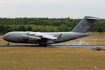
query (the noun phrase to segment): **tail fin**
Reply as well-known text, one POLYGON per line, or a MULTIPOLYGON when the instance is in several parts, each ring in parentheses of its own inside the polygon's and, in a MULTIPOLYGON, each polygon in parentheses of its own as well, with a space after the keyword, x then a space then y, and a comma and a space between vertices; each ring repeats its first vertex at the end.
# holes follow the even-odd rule
POLYGON ((72 32, 76 32, 85 33, 92 25, 95 21, 99 19, 100 18, 88 16, 85 16, 83 20, 81 20, 77 26, 72 30, 72 32))

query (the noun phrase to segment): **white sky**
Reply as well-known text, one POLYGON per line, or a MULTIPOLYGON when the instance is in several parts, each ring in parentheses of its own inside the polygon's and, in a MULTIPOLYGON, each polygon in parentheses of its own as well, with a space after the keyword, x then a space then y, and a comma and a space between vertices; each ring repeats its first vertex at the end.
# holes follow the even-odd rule
POLYGON ((101 18, 105 18, 105 0, 0 0, 0 17, 14 18, 19 17, 38 17, 36 18, 41 17, 56 18, 64 18, 68 17, 73 18, 83 18, 85 16, 93 16, 101 18))

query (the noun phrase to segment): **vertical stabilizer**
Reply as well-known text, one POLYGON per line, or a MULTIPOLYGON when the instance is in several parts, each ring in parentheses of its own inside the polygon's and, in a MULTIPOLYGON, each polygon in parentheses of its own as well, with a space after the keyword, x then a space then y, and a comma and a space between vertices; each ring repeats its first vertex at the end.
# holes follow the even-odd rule
POLYGON ((84 33, 92 26, 95 21, 99 19, 100 18, 88 16, 85 16, 83 20, 80 21, 77 25, 72 31, 73 32, 77 32, 84 33))

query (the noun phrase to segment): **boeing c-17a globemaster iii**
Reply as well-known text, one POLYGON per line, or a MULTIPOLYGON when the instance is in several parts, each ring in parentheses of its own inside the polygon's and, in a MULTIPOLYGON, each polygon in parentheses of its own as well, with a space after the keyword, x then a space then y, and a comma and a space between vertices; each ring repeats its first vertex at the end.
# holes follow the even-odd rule
POLYGON ((30 32, 28 31, 24 32, 20 31, 10 32, 6 33, 3 37, 4 40, 8 41, 8 46, 9 44, 9 42, 22 43, 32 43, 39 44, 41 47, 42 45, 46 46, 50 44, 58 43, 67 41, 83 37, 88 36, 90 35, 85 33, 92 25, 95 21, 99 19, 100 18, 88 16, 85 16, 84 19, 81 20, 74 29, 70 32, 30 32))

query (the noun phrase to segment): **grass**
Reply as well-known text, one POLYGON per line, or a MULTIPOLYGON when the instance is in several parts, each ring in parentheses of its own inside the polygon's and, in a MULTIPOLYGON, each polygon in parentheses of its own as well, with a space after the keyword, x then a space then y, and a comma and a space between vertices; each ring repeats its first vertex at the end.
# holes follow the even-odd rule
POLYGON ((0 57, 0 68, 3 69, 26 69, 24 68, 33 69, 72 69, 76 68, 76 69, 80 68, 85 69, 83 68, 88 69, 86 68, 93 69, 95 65, 96 66, 99 68, 105 68, 105 62, 104 62, 105 60, 104 51, 98 51, 98 52, 90 50, 84 49, 64 48, 33 48, 35 49, 28 48, 20 49, 8 48, 10 49, 4 48, 0 48, 0 55, 3 57, 0 57))
POLYGON ((0 69, 94 69, 94 66, 97 66, 99 70, 100 69, 104 69, 105 67, 105 51, 95 51, 87 49, 70 48, 0 48, 0 69))

